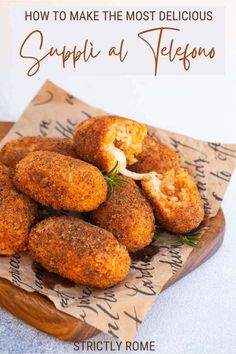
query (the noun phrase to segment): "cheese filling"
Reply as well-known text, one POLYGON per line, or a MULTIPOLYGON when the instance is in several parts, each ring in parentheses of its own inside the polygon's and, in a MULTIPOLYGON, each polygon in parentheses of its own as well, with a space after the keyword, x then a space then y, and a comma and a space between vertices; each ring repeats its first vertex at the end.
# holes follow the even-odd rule
POLYGON ((135 180, 143 180, 144 178, 153 179, 155 178, 155 189, 159 190, 161 182, 158 178, 156 172, 143 173, 139 173, 133 172, 127 169, 127 160, 125 155, 123 151, 122 150, 118 148, 112 143, 109 147, 108 149, 109 153, 113 155, 113 156, 118 162, 118 171, 125 176, 129 177, 135 180), (158 181, 160 182, 158 187, 158 181))

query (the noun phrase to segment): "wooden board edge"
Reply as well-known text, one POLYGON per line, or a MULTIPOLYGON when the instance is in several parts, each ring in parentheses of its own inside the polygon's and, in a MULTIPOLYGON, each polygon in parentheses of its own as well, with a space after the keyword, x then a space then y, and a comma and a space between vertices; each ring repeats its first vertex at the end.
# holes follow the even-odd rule
POLYGON ((208 259, 215 254, 222 244, 224 239, 225 229, 225 218, 222 209, 220 209, 215 217, 211 218, 208 223, 209 229, 206 234, 202 237, 201 248, 193 248, 193 249, 184 265, 180 269, 177 273, 172 276, 163 287, 162 291, 166 289, 185 276, 194 270, 198 267, 208 259), (207 245, 211 244, 210 252, 205 252, 208 250, 207 245))
POLYGON ((18 288, 6 279, 0 278, 0 306, 8 311, 21 320, 39 330, 64 341, 74 341, 79 339, 86 339, 95 335, 101 331, 72 316, 56 309, 52 301, 51 301, 43 295, 36 292, 28 292, 20 288, 18 288))
POLYGON ((3 122, 1 120, 0 125, 0 140, 2 140, 12 127, 14 123, 15 122, 5 122, 7 121, 3 122))

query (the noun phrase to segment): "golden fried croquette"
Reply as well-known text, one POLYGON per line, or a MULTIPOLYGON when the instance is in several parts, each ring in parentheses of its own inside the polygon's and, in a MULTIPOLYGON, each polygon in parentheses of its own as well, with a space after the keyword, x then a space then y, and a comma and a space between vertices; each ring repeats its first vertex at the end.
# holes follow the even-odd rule
POLYGON ((118 159, 115 155, 118 149, 123 153, 129 164, 134 164, 137 160, 135 156, 141 152, 142 146, 142 141, 147 132, 147 128, 143 125, 130 119, 116 116, 96 116, 81 123, 75 128, 74 141, 77 153, 80 158, 95 165, 100 169, 107 172, 113 168, 118 159))
POLYGON ((5 255, 9 256, 25 250, 28 242, 30 228, 35 218, 36 214, 36 205, 32 202, 25 196, 16 192, 13 189, 8 188, 0 191, 0 255, 5 255))
POLYGON ((0 190, 2 190, 8 188, 14 188, 12 180, 12 175, 10 170, 5 165, 0 162, 0 190))
POLYGON ((0 162, 0 255, 7 255, 9 256, 19 252, 25 250, 28 240, 30 227, 32 224, 36 216, 36 205, 25 196, 16 192, 13 185, 12 180, 11 171, 4 165, 0 162))
POLYGON ((162 175, 153 175, 148 176, 142 180, 142 186, 149 200, 152 202, 157 220, 166 229, 174 233, 182 234, 187 233, 198 227, 204 217, 204 208, 202 199, 195 183, 187 171, 182 168, 175 170, 173 169, 162 175))
POLYGON ((39 151, 30 153, 16 165, 16 170, 14 180, 14 184, 19 190, 38 202, 46 206, 50 206, 56 209, 62 209, 82 212, 89 211, 96 209, 99 205, 105 201, 107 193, 107 185, 101 172, 95 167, 81 160, 59 154, 54 152, 44 151, 39 151))
POLYGON ((177 154, 172 150, 165 145, 160 143, 150 136, 146 136, 143 141, 142 147, 142 151, 137 157, 138 161, 134 164, 128 167, 132 171, 139 173, 145 173, 153 171, 159 173, 164 173, 172 169, 172 168, 177 169, 179 166, 179 158, 177 154))
POLYGON ((5 144, 1 151, 1 160, 6 166, 10 167, 15 168, 16 164, 22 159, 29 153, 35 151, 51 151, 59 153, 66 156, 77 157, 74 144, 71 140, 63 138, 51 137, 28 136, 12 140, 5 144))
POLYGON ((122 188, 115 188, 111 197, 96 210, 91 213, 91 220, 97 225, 113 233, 113 235, 117 238, 119 242, 126 246, 129 252, 133 252, 142 249, 152 241, 155 225, 154 227, 155 218, 151 207, 140 188, 135 183, 132 179, 122 176, 119 176, 127 182, 120 187, 122 188))
POLYGON ((32 257, 49 271, 54 272, 79 284, 101 288, 104 288, 112 286, 124 279, 128 274, 130 266, 130 258, 125 247, 119 243, 111 233, 78 218, 65 216, 60 216, 47 219, 38 224, 31 230, 29 244, 29 251, 32 257))

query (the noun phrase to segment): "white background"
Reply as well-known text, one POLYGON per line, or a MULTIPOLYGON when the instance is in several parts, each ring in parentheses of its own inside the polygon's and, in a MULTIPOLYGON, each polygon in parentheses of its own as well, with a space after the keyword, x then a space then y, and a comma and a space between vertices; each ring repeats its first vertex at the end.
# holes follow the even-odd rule
MULTIPOLYGON (((29 79, 21 72, 15 73, 14 62, 18 58, 12 58, 11 43, 11 28, 15 23, 9 23, 6 15, 1 8, 0 17, 1 56, 0 61, 0 120, 16 120, 28 102, 47 78, 91 104, 120 115, 129 116, 147 123, 202 139, 232 143, 236 142, 235 92, 236 74, 236 23, 235 18, 236 10, 235 1, 207 1, 210 6, 219 5, 226 5, 226 76, 162 76, 158 77, 98 76, 67 75, 64 71, 60 75, 50 72, 29 79)), ((189 353, 203 354, 236 353, 236 264, 235 260, 236 238, 236 178, 235 174, 225 196, 223 207, 226 219, 226 232, 224 244, 214 257, 195 271, 161 294, 139 330, 136 340, 156 340, 156 352, 160 354, 189 353)), ((0 352, 19 353, 73 352, 73 345, 57 341, 27 326, 0 310, 0 352)), ((185 4, 206 5, 205 1, 172 1, 171 4, 176 6, 185 4)), ((99 335, 98 339, 108 340, 109 336, 99 335)), ((28 6, 36 1, 24 2, 28 6)), ((145 1, 134 1, 143 5, 145 1)), ((15 5, 23 3, 16 0, 15 5)), ((102 2, 92 1, 95 5, 102 2)), ((158 5, 162 2, 152 1, 158 5)), ((1 1, 1 5, 7 2, 1 1)), ((58 4, 52 1, 47 2, 58 4)))
MULTIPOLYGON (((11 54, 11 76, 16 77, 25 75, 34 62, 31 58, 19 58, 19 51, 22 44, 32 31, 40 30, 43 38, 42 49, 39 48, 40 39, 38 32, 30 36, 24 44, 21 52, 23 56, 35 56, 41 59, 52 46, 61 51, 64 44, 67 50, 72 50, 75 45, 77 50, 83 50, 85 39, 88 39, 88 50, 93 43, 93 52, 101 51, 97 57, 86 62, 79 60, 76 64, 76 68, 73 68, 71 57, 65 64, 66 76, 72 75, 78 77, 86 74, 91 76, 95 74, 106 75, 114 74, 118 76, 124 74, 154 75, 154 59, 153 54, 147 44, 136 35, 146 30, 161 26, 178 28, 180 31, 166 30, 162 33, 161 47, 168 46, 173 37, 173 50, 180 46, 184 49, 187 43, 189 43, 187 54, 194 48, 204 47, 207 53, 213 46, 216 54, 212 60, 208 57, 198 56, 194 59, 190 59, 191 66, 188 71, 184 70, 183 62, 178 57, 171 62, 165 57, 159 54, 158 63, 158 74, 187 74, 215 74, 224 73, 224 7, 171 7, 171 9, 181 11, 186 10, 204 13, 212 12, 212 21, 160 21, 158 15, 159 11, 165 12, 170 9, 162 6, 136 7, 139 12, 155 10, 154 21, 126 21, 126 10, 130 13, 134 12, 135 7, 130 5, 126 7, 120 6, 115 7, 95 6, 81 6, 70 4, 69 6, 57 5, 57 7, 52 3, 48 5, 31 4, 30 7, 23 5, 11 7, 8 15, 4 20, 14 24, 11 28, 11 41, 12 45, 11 54), (82 11, 98 11, 99 21, 70 21, 70 12, 82 11), (124 39, 122 57, 128 49, 127 56, 122 64, 117 56, 108 56, 108 49, 115 45, 118 49, 122 38, 124 39), (122 13, 123 21, 104 21, 103 10, 118 11, 122 13), (48 20, 30 20, 29 15, 35 12, 48 13, 48 20), (63 21, 59 20, 55 21, 54 9, 65 11, 66 19, 63 21), (27 20, 24 19, 27 13, 27 20)), ((55 56, 44 58, 36 77, 52 75, 61 76, 62 59, 55 56)), ((151 33, 141 36, 150 42, 155 51, 159 30, 151 33)))

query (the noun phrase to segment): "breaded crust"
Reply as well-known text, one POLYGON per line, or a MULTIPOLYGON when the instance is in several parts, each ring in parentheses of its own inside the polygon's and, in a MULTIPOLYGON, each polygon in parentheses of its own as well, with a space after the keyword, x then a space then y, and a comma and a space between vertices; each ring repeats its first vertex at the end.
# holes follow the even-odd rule
POLYGON ((74 140, 76 147, 77 154, 81 159, 91 163, 100 169, 107 172, 113 168, 116 162, 116 160, 112 154, 108 150, 109 146, 114 143, 116 147, 121 149, 125 154, 128 162, 131 164, 137 161, 135 157, 137 154, 141 152, 142 141, 147 132, 147 128, 143 125, 130 119, 116 116, 96 116, 80 123, 75 129, 74 140))
POLYGON ((0 161, 0 190, 7 189, 5 188, 9 188, 11 189, 15 187, 13 185, 11 171, 3 164, 0 161))
POLYGON ((12 189, 6 189, 0 191, 0 255, 5 255, 9 256, 25 250, 28 242, 30 228, 36 216, 36 207, 35 203, 31 202, 27 197, 23 195, 18 193, 12 189))
POLYGON ((47 219, 36 225, 32 230, 30 234, 29 247, 29 251, 32 257, 49 271, 54 272, 79 284, 101 288, 110 287, 121 281, 127 276, 130 266, 130 258, 125 247, 119 243, 111 233, 88 223, 78 218, 65 216, 61 216, 47 219))
POLYGON ((76 159, 53 152, 45 151, 36 151, 29 154, 17 164, 14 181, 15 186, 22 192, 43 205, 50 206, 56 209, 62 209, 76 211, 90 211, 96 208, 105 201, 107 193, 107 185, 100 171, 95 167, 78 159, 76 159))
POLYGON ((96 210, 91 213, 91 220, 97 225, 113 233, 116 238, 131 252, 133 252, 142 249, 152 241, 155 225, 154 227, 155 218, 151 207, 140 188, 135 183, 132 179, 120 175, 120 178, 128 181, 119 188, 115 188, 111 197, 96 210))
POLYGON ((53 151, 61 154, 66 156, 70 156, 76 158, 77 156, 73 142, 69 139, 53 137, 47 137, 27 136, 12 140, 5 144, 1 151, 0 158, 5 165, 9 167, 15 168, 16 164, 22 159, 30 152, 42 150, 43 151, 53 151))
POLYGON ((204 217, 204 208, 202 199, 195 183, 187 171, 182 168, 175 170, 173 169, 165 173, 161 178, 161 184, 153 182, 153 180, 148 178, 141 181, 142 186, 149 200, 152 202, 157 220, 164 228, 174 233, 181 234, 187 233, 198 227, 204 217))
POLYGON ((153 171, 159 173, 164 173, 172 169, 172 168, 177 169, 179 166, 179 158, 177 154, 172 150, 165 145, 160 143, 150 136, 146 136, 143 141, 142 147, 142 151, 137 157, 138 161, 134 164, 127 168, 133 171, 139 173, 144 173, 153 171))

